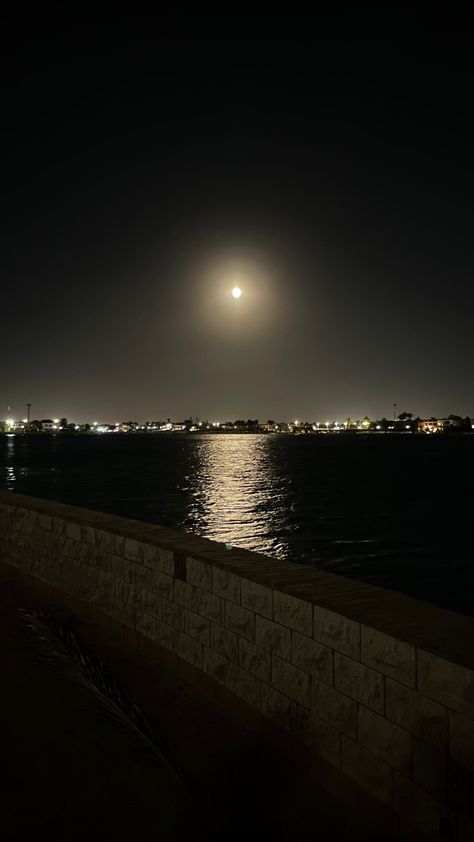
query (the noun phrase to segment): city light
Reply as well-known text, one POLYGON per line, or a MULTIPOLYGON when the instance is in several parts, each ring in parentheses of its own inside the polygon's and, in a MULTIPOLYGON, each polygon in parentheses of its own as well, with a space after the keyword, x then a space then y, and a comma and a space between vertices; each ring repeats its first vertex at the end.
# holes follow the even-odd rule
POLYGON ((374 420, 365 415, 363 419, 350 418, 346 421, 328 420, 324 422, 296 419, 292 421, 224 420, 200 421, 191 417, 183 420, 149 421, 119 421, 107 423, 97 421, 79 424, 74 421, 59 423, 57 419, 27 420, 16 420, 11 417, 0 421, 0 433, 23 433, 27 435, 42 433, 55 433, 66 434, 73 431, 93 434, 106 433, 131 434, 142 431, 147 433, 162 432, 197 432, 224 433, 228 432, 283 433, 302 435, 312 434, 357 433, 385 432, 429 434, 474 432, 474 425, 471 418, 452 415, 442 418, 415 418, 412 413, 402 413, 402 417, 394 418, 390 421, 385 418, 374 420))

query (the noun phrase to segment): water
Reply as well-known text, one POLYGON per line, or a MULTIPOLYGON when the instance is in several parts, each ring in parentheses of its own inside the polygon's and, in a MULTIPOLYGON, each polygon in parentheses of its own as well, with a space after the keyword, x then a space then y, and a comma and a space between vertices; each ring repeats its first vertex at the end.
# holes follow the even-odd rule
POLYGON ((474 617, 474 561, 472 548, 474 436, 342 436, 202 435, 159 434, 155 435, 125 435, 0 437, 0 486, 16 492, 57 500, 174 527, 276 557, 312 564, 327 570, 408 593, 474 617))

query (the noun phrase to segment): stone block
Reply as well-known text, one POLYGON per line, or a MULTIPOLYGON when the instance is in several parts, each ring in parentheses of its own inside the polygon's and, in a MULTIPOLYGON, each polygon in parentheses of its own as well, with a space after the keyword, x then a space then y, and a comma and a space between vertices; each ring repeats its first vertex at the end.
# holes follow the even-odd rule
MULTIPOLYGON (((92 553, 92 549, 90 545, 85 543, 78 543, 76 549, 75 553, 75 557, 83 563, 88 563, 91 557, 92 553)), ((58 551, 57 549, 54 545, 49 548, 54 552, 58 551)))
POLYGON ((115 554, 107 554, 107 570, 115 575, 116 578, 126 582, 128 575, 128 570, 129 566, 127 562, 119 556, 115 554))
POLYGON ((447 777, 447 759, 446 752, 439 751, 416 737, 414 739, 414 758, 413 775, 415 783, 435 797, 441 800, 446 799, 447 777))
POLYGON ((221 625, 224 623, 224 600, 223 600, 215 594, 199 589, 197 591, 197 603, 198 613, 204 617, 221 625))
POLYGON ((407 774, 412 774, 413 764, 413 736, 406 731, 365 707, 359 705, 358 720, 358 743, 392 766, 407 774))
POLYGON ((82 540, 87 543, 95 546, 96 542, 96 530, 92 527, 86 526, 82 526, 82 540))
POLYGON ((135 628, 137 619, 137 607, 124 603, 117 599, 116 614, 117 618, 125 625, 131 628, 135 628))
POLYGON ((107 610, 108 606, 108 595, 107 591, 101 588, 92 587, 90 587, 89 600, 90 604, 105 611, 107 610))
POLYGON ((170 601, 163 597, 161 599, 161 606, 162 618, 164 622, 180 631, 184 631, 184 614, 185 610, 182 606, 170 601))
MULTIPOLYGON (((106 571, 109 569, 108 559, 106 551, 94 548, 92 557, 93 558, 93 562, 97 568, 106 571)), ((65 545, 64 550, 64 555, 68 557, 72 556, 72 552, 71 545, 75 542, 73 542, 68 539, 65 545)))
POLYGON ((290 628, 302 634, 312 637, 313 631, 313 606, 308 602, 276 590, 273 590, 273 602, 274 620, 282 625, 290 628))
POLYGON ((114 552, 122 558, 125 558, 125 535, 113 535, 114 543, 114 552))
POLYGON ((342 734, 341 755, 341 764, 343 773, 347 775, 379 800, 389 805, 392 803, 393 785, 393 770, 389 765, 348 737, 342 734))
POLYGON ((361 626, 361 661, 370 667, 399 682, 413 688, 416 686, 416 675, 415 648, 408 644, 393 637, 366 626, 361 626))
POLYGON ((157 618, 155 626, 155 639, 158 644, 176 653, 178 650, 178 631, 177 629, 158 619, 157 618))
POLYGON ((197 589, 193 586, 179 579, 174 579, 174 587, 173 596, 176 603, 197 613, 198 605, 197 589))
POLYGON ((260 682, 257 678, 246 671, 236 664, 231 663, 227 674, 226 685, 230 691, 250 705, 258 710, 260 709, 260 682))
POLYGON ((213 679, 223 685, 227 685, 228 674, 231 666, 231 662, 220 654, 206 647, 203 647, 203 671, 210 675, 213 679))
POLYGON ((340 745, 341 741, 340 733, 326 722, 313 715, 310 711, 298 705, 297 708, 297 735, 300 740, 326 761, 339 769, 341 762, 341 749, 340 745))
POLYGON ((151 590, 163 596, 169 600, 173 600, 173 579, 165 574, 164 574, 159 571, 151 570, 152 586, 151 590))
MULTIPOLYGON (((116 588, 116 592, 118 600, 122 601, 134 606, 137 606, 139 602, 139 593, 133 586, 121 581, 117 581, 116 588)), ((86 577, 83 576, 82 578, 84 581, 86 577)))
MULTIPOLYGON (((98 571, 94 568, 90 566, 86 565, 81 565, 81 578, 89 584, 89 585, 97 587, 98 581, 98 571)), ((133 598, 130 602, 135 602, 137 597, 134 589, 132 589, 133 598)), ((55 570, 57 566, 53 561, 51 569, 55 570)))
POLYGON ((387 678, 385 684, 385 717, 389 719, 438 749, 443 749, 447 746, 448 723, 447 709, 425 696, 397 682, 387 678))
MULTIPOLYGON (((144 590, 141 595, 142 599, 142 610, 147 613, 153 614, 156 618, 161 618, 162 600, 160 596, 152 592, 144 590)), ((119 592, 119 583, 117 586, 117 595, 119 592)))
MULTIPOLYGON (((58 537, 52 533, 48 532, 40 532, 40 544, 42 548, 52 549, 56 550, 57 545, 58 541, 58 537)), ((17 549, 20 545, 20 539, 18 535, 14 535, 11 538, 12 547, 13 545, 17 549)), ((74 551, 77 552, 81 549, 81 542, 74 541, 74 551)))
POLYGON ((52 530, 52 519, 50 515, 41 514, 40 516, 39 525, 41 529, 41 530, 50 531, 52 530))
POLYGON ((146 589, 152 591, 154 583, 153 576, 153 571, 149 568, 147 568, 140 564, 131 564, 131 568, 129 572, 130 580, 138 589, 146 589))
POLYGON ((273 611, 272 592, 271 588, 265 586, 247 579, 241 579, 241 602, 242 606, 253 612, 269 619, 273 619, 273 611))
POLYGON ((297 722, 297 706, 295 702, 265 683, 261 684, 261 707, 262 713, 285 730, 296 736, 298 731, 297 722))
POLYGON ((424 791, 411 780, 396 770, 394 770, 394 809, 411 825, 426 834, 431 834, 438 837, 442 815, 441 805, 436 799, 424 791))
POLYGON ((167 575, 173 577, 174 575, 174 552, 167 550, 145 543, 142 544, 143 564, 147 567, 158 570, 167 575))
POLYGON ((141 553, 144 566, 151 569, 161 569, 159 562, 159 548, 149 544, 142 544, 141 553))
POLYGON ((114 552, 121 557, 125 557, 125 536, 115 534, 114 539, 114 548, 115 546, 114 552))
POLYGON ((175 571, 175 555, 172 551, 160 548, 158 550, 159 567, 161 571, 167 575, 174 577, 175 571))
POLYGON ((151 614, 146 613, 140 613, 137 617, 137 623, 136 627, 137 631, 146 636, 152 639, 156 639, 156 630, 155 626, 156 620, 155 616, 151 614))
POLYGON ((184 608, 185 630, 186 634, 208 647, 210 644, 210 624, 208 620, 195 613, 184 608))
POLYGON ((447 661, 423 650, 419 649, 417 661, 418 679, 418 691, 446 706, 455 710, 467 717, 474 720, 474 672, 466 668, 447 661))
POLYGON ((255 617, 254 613, 245 608, 230 602, 225 601, 224 611, 225 625, 230 631, 251 641, 255 641, 255 617))
MULTIPOLYGON (((75 542, 65 536, 58 537, 56 551, 59 557, 67 557, 71 554, 69 549, 71 545, 75 545, 75 542)), ((95 545, 88 544, 89 548, 89 558, 92 565, 96 566, 95 556, 96 552, 95 545)), ((36 539, 31 539, 36 541, 36 539)))
POLYGON ((200 560, 188 557, 186 561, 186 577, 189 584, 194 585, 204 590, 208 591, 212 591, 212 566, 209 564, 200 560))
POLYGON ((474 721, 456 712, 449 711, 449 753, 451 758, 458 763, 470 770, 474 772, 474 721))
POLYGON ((360 660, 360 624, 339 614, 319 606, 314 606, 314 638, 331 648, 355 660, 360 660))
POLYGON ((96 545, 98 549, 108 553, 115 554, 115 535, 100 529, 95 529, 95 535, 96 545))
POLYGON ((238 642, 238 635, 219 625, 211 622, 210 629, 210 647, 220 655, 238 664, 239 657, 238 642))
POLYGON ((212 587, 213 591, 216 595, 236 604, 240 604, 241 600, 240 593, 240 577, 221 568, 213 566, 212 571, 212 587))
POLYGON ((310 679, 309 675, 286 661, 281 659, 277 655, 272 655, 271 684, 278 690, 304 707, 310 709, 310 679))
POLYGON ((71 539, 78 542, 82 542, 82 526, 79 524, 71 522, 67 522, 66 529, 66 535, 71 539))
POLYGON ((261 680, 267 683, 271 683, 271 655, 268 651, 258 647, 244 638, 240 637, 238 642, 239 644, 239 663, 246 671, 254 675, 261 680))
POLYGON ((182 658, 190 663, 198 669, 202 669, 203 661, 203 649, 202 644, 183 632, 178 632, 178 655, 182 658))
POLYGON ((336 652, 334 657, 335 679, 335 687, 343 693, 360 702, 378 713, 383 714, 384 710, 384 679, 381 674, 336 652))
POLYGON ((142 561, 142 546, 139 541, 135 541, 134 538, 125 538, 125 558, 129 561, 133 561, 138 562, 142 561))
MULTIPOLYGON (((52 531, 55 535, 59 536, 63 536, 65 534, 67 526, 66 522, 63 518, 52 517, 52 531)), ((83 539, 82 527, 80 527, 81 530, 79 539, 75 538, 74 540, 78 540, 82 541, 83 539)), ((23 532, 25 523, 23 519, 20 521, 21 527, 21 531, 23 532)))
POLYGON ((292 663, 304 671, 326 683, 332 685, 334 681, 333 668, 333 651, 327 647, 311 638, 294 631, 292 633, 292 663))
POLYGON ((318 718, 327 722, 335 728, 353 739, 357 739, 357 703, 352 699, 332 687, 330 687, 313 677, 311 684, 311 710, 318 718))
POLYGON ((291 660, 291 633, 290 629, 260 616, 256 615, 255 641, 257 645, 289 661, 291 660))

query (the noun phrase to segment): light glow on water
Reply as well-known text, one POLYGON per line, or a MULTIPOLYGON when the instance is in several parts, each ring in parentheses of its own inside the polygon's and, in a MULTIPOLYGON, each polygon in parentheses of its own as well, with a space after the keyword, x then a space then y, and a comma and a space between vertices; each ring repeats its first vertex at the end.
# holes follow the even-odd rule
POLYGON ((230 435, 202 438, 197 443, 197 454, 190 508, 186 522, 186 527, 213 540, 225 543, 231 541, 233 545, 281 557, 286 556, 287 546, 279 534, 285 519, 285 503, 284 482, 276 469, 275 456, 269 437, 246 435, 230 435))

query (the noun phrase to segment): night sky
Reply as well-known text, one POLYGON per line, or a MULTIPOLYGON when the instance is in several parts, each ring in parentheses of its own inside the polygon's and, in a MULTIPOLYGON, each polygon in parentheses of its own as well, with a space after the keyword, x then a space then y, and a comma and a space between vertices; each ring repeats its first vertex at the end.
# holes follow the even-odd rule
POLYGON ((337 19, 283 27, 232 17, 211 21, 169 20, 115 12, 101 18, 52 3, 30 12, 19 9, 3 18, 2 189, 0 417, 25 415, 25 402, 33 403, 32 416, 108 421, 189 417, 327 420, 393 414, 392 404, 421 416, 474 413, 473 248, 473 85, 472 42, 443 39, 409 23, 360 38, 337 19), (238 303, 229 294, 235 283, 244 291, 238 303))

